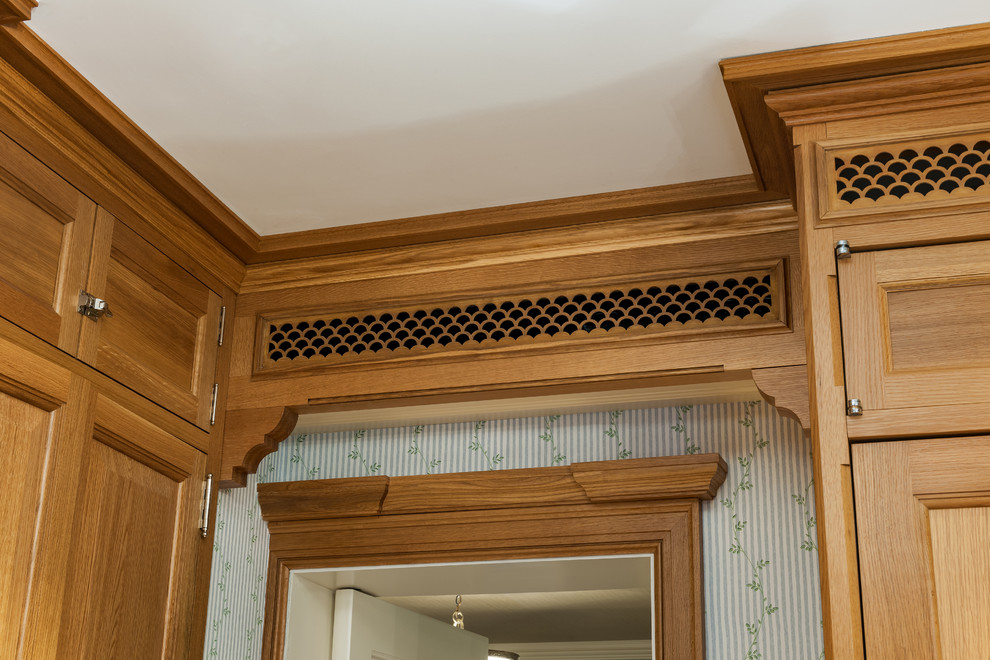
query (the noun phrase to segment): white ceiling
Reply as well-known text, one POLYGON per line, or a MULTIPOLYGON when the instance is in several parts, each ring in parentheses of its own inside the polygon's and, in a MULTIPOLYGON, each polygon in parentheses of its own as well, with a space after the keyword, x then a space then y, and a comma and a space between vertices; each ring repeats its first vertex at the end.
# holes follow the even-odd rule
POLYGON ((42 0, 29 25, 261 235, 744 174, 751 171, 719 75, 717 61, 725 57, 987 21, 990 13, 986 0, 948 0, 911 4, 900 0, 746 0, 310 0, 42 0))
POLYGON ((329 589, 356 588, 397 605, 449 623, 457 594, 463 597, 461 608, 467 629, 489 638, 491 642, 533 643, 651 639, 652 635, 652 557, 643 555, 463 563, 454 564, 302 570, 292 573, 329 589))

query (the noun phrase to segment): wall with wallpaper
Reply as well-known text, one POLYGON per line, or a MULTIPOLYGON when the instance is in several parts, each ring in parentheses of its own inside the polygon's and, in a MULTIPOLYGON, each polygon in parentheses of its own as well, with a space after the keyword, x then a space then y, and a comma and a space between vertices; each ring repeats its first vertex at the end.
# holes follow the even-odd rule
POLYGON ((546 466, 573 462, 709 452, 719 452, 729 465, 728 475, 715 500, 702 504, 707 657, 714 660, 815 659, 823 657, 810 442, 796 423, 780 417, 773 408, 762 402, 715 404, 438 425, 290 436, 277 452, 265 458, 245 488, 222 491, 219 496, 205 658, 256 660, 260 655, 269 535, 257 504, 256 487, 259 482, 362 476, 369 474, 401 475, 546 466))

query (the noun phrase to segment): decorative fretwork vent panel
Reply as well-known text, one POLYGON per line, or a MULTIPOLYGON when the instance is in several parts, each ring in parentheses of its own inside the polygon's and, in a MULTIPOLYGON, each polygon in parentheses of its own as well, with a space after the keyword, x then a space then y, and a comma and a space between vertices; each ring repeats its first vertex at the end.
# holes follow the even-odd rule
POLYGON ((780 321, 779 302, 775 297, 779 268, 769 268, 714 276, 591 288, 500 299, 349 314, 332 314, 263 320, 264 367, 294 366, 313 361, 348 361, 358 359, 388 359, 416 353, 499 347, 539 341, 548 342, 572 341, 601 337, 734 329, 780 321))
POLYGON ((978 136, 958 136, 950 139, 907 142, 883 146, 829 152, 834 162, 833 208, 837 209, 853 207, 911 203, 926 200, 990 195, 990 138, 978 136))

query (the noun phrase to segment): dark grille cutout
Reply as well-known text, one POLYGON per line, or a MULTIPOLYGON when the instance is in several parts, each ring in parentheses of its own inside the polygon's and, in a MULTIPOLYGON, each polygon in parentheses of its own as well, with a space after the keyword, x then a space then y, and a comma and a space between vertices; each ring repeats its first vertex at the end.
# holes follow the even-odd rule
POLYGON ((266 321, 266 365, 271 366, 313 360, 337 360, 373 356, 383 359, 413 352, 501 346, 526 341, 548 341, 634 332, 651 333, 697 328, 726 327, 778 319, 772 296, 772 271, 764 270, 753 273, 737 273, 718 277, 582 291, 426 308, 407 309, 349 316, 327 315, 266 321))
POLYGON ((895 148, 868 153, 847 152, 834 157, 835 191, 838 199, 849 204, 886 202, 891 203, 916 201, 925 198, 990 192, 990 140, 974 138, 966 141, 947 141, 942 144, 903 144, 895 148))

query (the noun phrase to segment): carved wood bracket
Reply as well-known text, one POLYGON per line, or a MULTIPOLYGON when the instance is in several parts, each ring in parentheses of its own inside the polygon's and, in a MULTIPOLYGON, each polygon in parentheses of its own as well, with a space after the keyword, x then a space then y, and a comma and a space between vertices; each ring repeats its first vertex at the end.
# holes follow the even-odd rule
POLYGON ((777 409, 780 414, 799 422, 805 433, 810 433, 811 423, 810 412, 808 374, 807 365, 794 365, 794 366, 759 369, 753 370, 752 377, 763 398, 777 409))

